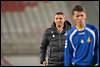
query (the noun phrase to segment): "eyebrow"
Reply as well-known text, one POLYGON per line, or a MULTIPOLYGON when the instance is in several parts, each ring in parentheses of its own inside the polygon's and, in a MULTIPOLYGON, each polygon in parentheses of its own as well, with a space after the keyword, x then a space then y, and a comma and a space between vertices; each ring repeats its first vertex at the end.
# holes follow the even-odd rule
POLYGON ((62 18, 55 18, 58 19, 64 19, 62 18))
POLYGON ((80 15, 76 15, 77 17, 80 16, 85 16, 82 14, 80 15))

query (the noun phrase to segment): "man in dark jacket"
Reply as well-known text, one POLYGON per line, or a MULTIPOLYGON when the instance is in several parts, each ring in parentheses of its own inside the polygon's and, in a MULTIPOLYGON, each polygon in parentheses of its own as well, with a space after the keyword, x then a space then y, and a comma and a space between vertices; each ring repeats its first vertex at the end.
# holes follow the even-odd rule
POLYGON ((45 31, 42 42, 40 48, 40 63, 43 64, 47 65, 46 54, 48 49, 48 66, 64 66, 64 53, 65 39, 66 39, 65 36, 66 38, 65 32, 71 28, 71 24, 67 21, 65 21, 64 17, 64 13, 60 12, 57 12, 55 16, 55 18, 52 26, 45 31))

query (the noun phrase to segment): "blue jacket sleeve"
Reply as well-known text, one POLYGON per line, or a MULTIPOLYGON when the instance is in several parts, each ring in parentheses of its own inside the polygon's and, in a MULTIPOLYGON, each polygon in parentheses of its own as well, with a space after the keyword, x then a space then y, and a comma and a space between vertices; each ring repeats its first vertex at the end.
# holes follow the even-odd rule
POLYGON ((97 29, 96 31, 96 45, 95 43, 96 47, 95 49, 96 59, 96 64, 99 65, 99 33, 97 29))
POLYGON ((98 29, 94 26, 92 26, 88 24, 87 25, 93 30, 94 30, 96 38, 95 43, 94 56, 94 58, 93 63, 97 65, 99 65, 99 33, 98 29))
POLYGON ((93 62, 95 65, 99 65, 99 33, 96 27, 91 28, 94 29, 96 38, 95 43, 94 54, 94 58, 93 62))
POLYGON ((69 39, 68 35, 66 38, 64 51, 64 66, 70 66, 71 65, 72 53, 72 48, 71 44, 69 40, 69 39))

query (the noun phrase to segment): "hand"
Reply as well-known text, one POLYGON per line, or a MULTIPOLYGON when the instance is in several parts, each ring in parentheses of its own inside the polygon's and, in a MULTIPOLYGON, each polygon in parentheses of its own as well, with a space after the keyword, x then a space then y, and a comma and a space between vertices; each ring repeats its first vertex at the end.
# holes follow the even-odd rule
POLYGON ((100 66, 97 64, 93 65, 96 66, 100 66))
POLYGON ((45 59, 45 61, 43 61, 43 65, 46 66, 48 65, 48 63, 45 59))

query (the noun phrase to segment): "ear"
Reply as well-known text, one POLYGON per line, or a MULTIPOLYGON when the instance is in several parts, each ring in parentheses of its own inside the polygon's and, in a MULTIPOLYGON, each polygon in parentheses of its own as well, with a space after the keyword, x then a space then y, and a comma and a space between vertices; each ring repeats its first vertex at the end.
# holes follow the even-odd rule
POLYGON ((86 13, 84 19, 87 20, 87 16, 86 13))
POLYGON ((87 19, 87 17, 86 13, 82 13, 84 14, 84 18, 87 19))
POLYGON ((86 14, 86 18, 87 20, 87 16, 86 14))

